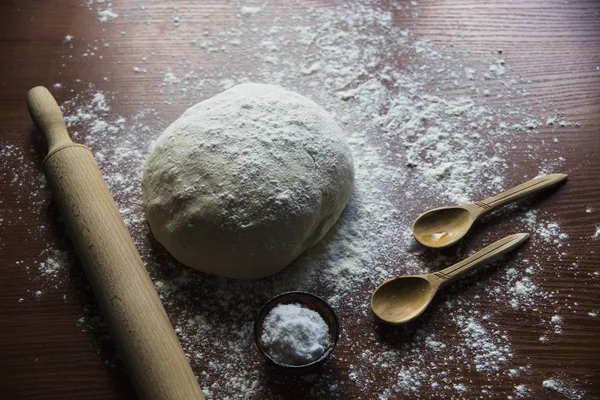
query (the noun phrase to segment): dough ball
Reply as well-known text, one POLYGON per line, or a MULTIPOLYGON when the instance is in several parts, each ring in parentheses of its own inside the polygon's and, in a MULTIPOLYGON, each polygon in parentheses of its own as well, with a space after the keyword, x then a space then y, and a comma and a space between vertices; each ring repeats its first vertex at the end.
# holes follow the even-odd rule
POLYGON ((142 180, 143 208, 154 236, 181 263, 204 272, 232 278, 247 279, 261 278, 279 272, 308 248, 316 244, 336 222, 349 200, 354 174, 351 152, 336 122, 325 110, 307 98, 274 85, 248 83, 238 85, 190 108, 160 136, 146 162, 142 180))

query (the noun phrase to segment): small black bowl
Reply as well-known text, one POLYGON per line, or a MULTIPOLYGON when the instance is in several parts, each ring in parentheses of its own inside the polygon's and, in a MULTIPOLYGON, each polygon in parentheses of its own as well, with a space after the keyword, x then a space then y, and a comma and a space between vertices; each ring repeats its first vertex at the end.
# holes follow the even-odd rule
POLYGON ((261 309, 255 321, 254 328, 254 335, 256 343, 261 353, 271 362, 275 365, 290 370, 294 370, 298 371, 311 369, 323 363, 331 354, 339 338, 339 322, 337 317, 331 306, 323 299, 315 295, 304 292, 295 291, 281 294, 268 301, 261 309), (329 344, 320 358, 308 364, 296 365, 284 364, 272 358, 269 354, 262 341, 263 326, 265 318, 274 307, 280 304, 289 304, 292 303, 298 303, 306 307, 319 313, 326 322, 329 328, 329 344))

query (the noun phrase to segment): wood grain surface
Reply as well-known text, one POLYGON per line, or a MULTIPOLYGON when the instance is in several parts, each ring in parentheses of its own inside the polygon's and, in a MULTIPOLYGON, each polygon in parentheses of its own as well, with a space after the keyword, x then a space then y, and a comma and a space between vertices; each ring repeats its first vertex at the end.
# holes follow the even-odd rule
MULTIPOLYGON (((33 262, 50 245, 64 239, 56 208, 52 203, 37 214, 27 211, 51 196, 48 190, 41 190, 41 198, 23 196, 24 187, 38 187, 36 180, 12 183, 14 168, 28 168, 21 158, 41 163, 46 147, 29 118, 25 101, 26 91, 35 86, 61 82, 64 88, 55 94, 60 103, 73 97, 83 82, 93 82, 97 88, 119 93, 112 109, 122 115, 133 115, 140 101, 160 107, 163 114, 177 116, 189 105, 190 99, 169 100, 169 92, 150 84, 150 77, 130 73, 150 51, 157 53, 147 67, 162 71, 189 52, 189 39, 179 43, 167 39, 174 6, 202 19, 204 26, 216 27, 234 24, 230 3, 218 1, 196 2, 192 0, 157 2, 132 0, 113 3, 113 8, 121 17, 109 24, 98 23, 98 14, 83 1, 31 1, 3 0, 0 5, 0 152, 13 145, 27 150, 2 160, 0 167, 0 398, 14 399, 130 399, 136 396, 128 376, 116 359, 117 354, 110 341, 100 340, 98 330, 84 329, 77 324, 85 306, 94 302, 85 279, 76 271, 68 284, 57 288, 42 281, 33 262), (78 53, 94 51, 94 46, 112 43, 102 59, 80 56, 65 43, 65 35, 73 35, 78 53), (145 15, 134 22, 129 16, 144 5, 145 15), (38 299, 33 293, 43 287, 44 295, 38 299)), ((587 314, 600 311, 600 240, 589 240, 600 223, 600 182, 597 175, 600 166, 600 2, 593 0, 425 1, 403 3, 412 12, 394 12, 394 25, 407 27, 415 36, 431 39, 440 51, 466 63, 486 57, 500 48, 507 57, 512 72, 528 82, 529 100, 538 108, 557 109, 582 126, 541 133, 550 141, 556 136, 560 144, 560 155, 566 159, 561 171, 569 174, 568 183, 548 196, 536 198, 534 205, 558 217, 562 231, 569 233, 569 247, 560 261, 548 250, 543 287, 557 293, 556 300, 571 306, 564 307, 563 333, 546 345, 539 342, 540 331, 533 319, 516 311, 508 311, 498 322, 511 338, 513 354, 518 363, 535 366, 520 378, 531 389, 525 397, 559 399, 565 395, 542 387, 541 382, 552 377, 563 377, 587 399, 600 398, 600 318, 592 318, 587 314), (562 268, 577 263, 576 268, 562 268), (588 207, 598 211, 586 213, 588 207)), ((531 160, 527 136, 511 150, 509 180, 539 169, 538 160, 531 160)), ((292 16, 307 5, 329 8, 333 2, 301 1, 276 3, 263 11, 270 17, 292 16)), ((310 398, 310 383, 291 379, 288 386, 273 386, 274 397, 285 399, 310 398)), ((412 333, 406 329, 399 333, 372 320, 353 329, 375 332, 382 341, 410 340, 412 333)), ((485 398, 506 398, 514 395, 514 382, 499 373, 494 383, 498 390, 485 398)), ((233 73, 252 67, 243 59, 225 64, 215 58, 206 60, 206 70, 230 69, 233 73)), ((489 219, 487 229, 495 229, 498 238, 512 233, 510 217, 502 216, 489 219)), ((375 399, 377 395, 363 392, 358 384, 343 396, 349 399, 375 399)), ((342 356, 345 350, 340 347, 337 371, 342 380, 352 369, 342 356)), ((414 393, 414 397, 461 398, 459 394, 434 393, 429 389, 414 393)), ((486 387, 477 375, 466 372, 466 380, 479 388, 486 387)), ((467 239, 471 249, 482 248, 487 237, 467 239)), ((496 304, 482 300, 481 310, 495 309, 496 304)), ((509 100, 515 107, 526 102, 522 97, 509 100)), ((508 99, 490 98, 490 104, 504 104, 508 99)), ((193 366, 203 388, 201 367, 193 366)), ((370 376, 377 382, 379 372, 375 370, 370 376)), ((204 361, 218 363, 218 355, 204 361)), ((553 315, 539 311, 546 320, 553 315)), ((394 2, 381 2, 384 8, 394 2)), ((402 397, 391 393, 389 399, 402 397)))

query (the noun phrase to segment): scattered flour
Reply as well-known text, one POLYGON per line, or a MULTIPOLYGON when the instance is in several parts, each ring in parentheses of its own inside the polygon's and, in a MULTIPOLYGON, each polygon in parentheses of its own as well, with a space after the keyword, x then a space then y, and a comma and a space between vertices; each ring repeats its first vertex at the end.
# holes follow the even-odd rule
POLYGON ((522 384, 515 386, 515 390, 514 392, 516 397, 518 398, 522 398, 527 397, 528 391, 528 389, 526 385, 522 384))
POLYGON ((562 322, 563 318, 558 315, 553 315, 555 316, 552 316, 550 321, 552 326, 553 332, 556 334, 562 334, 562 322))
POLYGON ((64 250, 54 249, 49 252, 51 253, 45 261, 40 263, 39 266, 41 273, 45 276, 52 277, 53 279, 62 277, 68 272, 67 270, 73 261, 73 256, 72 252, 64 250))
POLYGON ((98 9, 98 16, 99 16, 98 20, 101 22, 105 22, 113 20, 115 20, 119 15, 114 12, 110 9, 106 9, 102 10, 98 9))
MULTIPOLYGON (((417 17, 416 5, 377 6, 362 0, 315 8, 301 6, 293 17, 268 16, 274 6, 235 4, 231 25, 197 30, 184 59, 166 59, 151 68, 121 66, 126 73, 156 87, 157 98, 142 97, 130 113, 121 117, 112 108, 123 94, 99 90, 89 82, 62 82, 63 87, 78 93, 61 105, 72 137, 92 149, 112 193, 208 399, 277 398, 276 390, 295 381, 284 375, 267 384, 262 373, 263 361, 252 342, 252 320, 266 300, 287 290, 306 290, 328 298, 352 336, 342 335, 331 361, 325 364, 319 375, 310 375, 312 396, 344 398, 349 387, 359 385, 362 391, 382 399, 440 395, 450 398, 532 397, 537 389, 518 380, 533 367, 516 362, 509 329, 499 323, 500 317, 517 309, 540 321, 540 343, 562 331, 562 317, 547 319, 558 312, 556 293, 544 288, 543 270, 557 264, 570 239, 554 216, 538 211, 507 208, 514 216, 515 229, 533 232, 532 245, 527 247, 527 263, 513 259, 484 271, 485 278, 466 279, 447 288, 447 299, 424 314, 421 327, 393 330, 372 324, 367 297, 381 280, 402 274, 429 272, 467 256, 466 248, 437 257, 415 245, 409 227, 418 211, 451 203, 478 200, 531 177, 509 175, 514 161, 510 149, 526 138, 531 144, 525 155, 539 163, 542 174, 560 170, 565 160, 541 142, 538 132, 578 126, 557 112, 546 112, 528 105, 527 83, 514 75, 505 59, 489 58, 466 65, 440 51, 433 41, 418 38, 409 30, 394 24, 394 12, 417 17), (238 83, 249 81, 278 84, 307 96, 331 112, 346 132, 355 159, 356 183, 348 209, 326 238, 275 277, 253 282, 233 282, 181 267, 153 243, 141 209, 140 181, 143 164, 154 139, 187 107, 238 83), (258 31, 252 20, 273 18, 270 28, 258 31), (478 387, 463 377, 466 370, 488 384, 478 387), (215 67, 237 61, 249 67, 243 71, 215 67), (418 210, 405 209, 418 199, 418 210), (501 386, 500 377, 515 383, 501 386), (481 304, 495 304, 484 313, 481 304)), ((57 225, 46 216, 51 200, 34 151, 5 143, 0 150, 0 159, 13 162, 0 168, 0 175, 19 202, 20 210, 0 209, 0 225, 17 224, 21 213, 40 215, 39 231, 32 232, 32 240, 45 240, 44 231, 57 225), (40 182, 32 192, 30 181, 40 182)), ((76 260, 68 243, 53 243, 34 263, 15 264, 44 277, 52 285, 43 291, 61 290, 60 282, 68 282, 76 260)), ((77 43, 67 34, 65 44, 74 57, 100 57, 118 46, 77 43)), ((164 38, 167 46, 180 44, 183 36, 177 28, 185 11, 169 9, 164 15, 173 31, 164 38)), ((81 329, 103 331, 106 326, 92 303, 82 311, 81 329)), ((118 18, 110 2, 87 2, 88 7, 104 23, 118 18)), ((150 10, 133 8, 122 14, 130 21, 145 21, 150 10)), ((543 382, 546 389, 566 392, 562 383, 554 379, 543 382)), ((159 57, 149 43, 143 61, 159 57)), ((42 291, 34 290, 22 299, 41 296, 42 291)))
MULTIPOLYGON (((103 23, 117 19, 120 16, 112 10, 112 2, 104 0, 96 0, 95 2, 97 7, 96 9, 98 17, 99 22, 103 23)), ((92 10, 94 6, 94 0, 86 0, 88 9, 92 10)))
POLYGON ((240 8, 240 14, 244 17, 251 17, 261 12, 263 8, 258 7, 244 6, 240 8))
POLYGON ((542 385, 545 389, 556 392, 562 395, 571 400, 578 400, 584 398, 584 393, 574 388, 560 380, 556 378, 552 378, 543 381, 542 385))
POLYGON ((568 239, 568 235, 561 232, 560 226, 557 222, 541 223, 536 232, 542 240, 548 243, 552 243, 558 245, 559 248, 565 240, 568 239))

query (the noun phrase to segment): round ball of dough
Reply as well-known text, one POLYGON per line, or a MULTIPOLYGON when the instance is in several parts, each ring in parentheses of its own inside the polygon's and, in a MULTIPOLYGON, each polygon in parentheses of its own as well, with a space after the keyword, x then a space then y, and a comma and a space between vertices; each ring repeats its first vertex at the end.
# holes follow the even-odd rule
POLYGON ((145 166, 142 182, 143 208, 154 236, 181 263, 204 272, 232 278, 247 279, 261 278, 279 272, 304 251, 318 242, 335 223, 349 200, 354 174, 351 152, 333 118, 323 109, 308 98, 274 85, 248 83, 238 85, 190 108, 158 138, 145 166))

